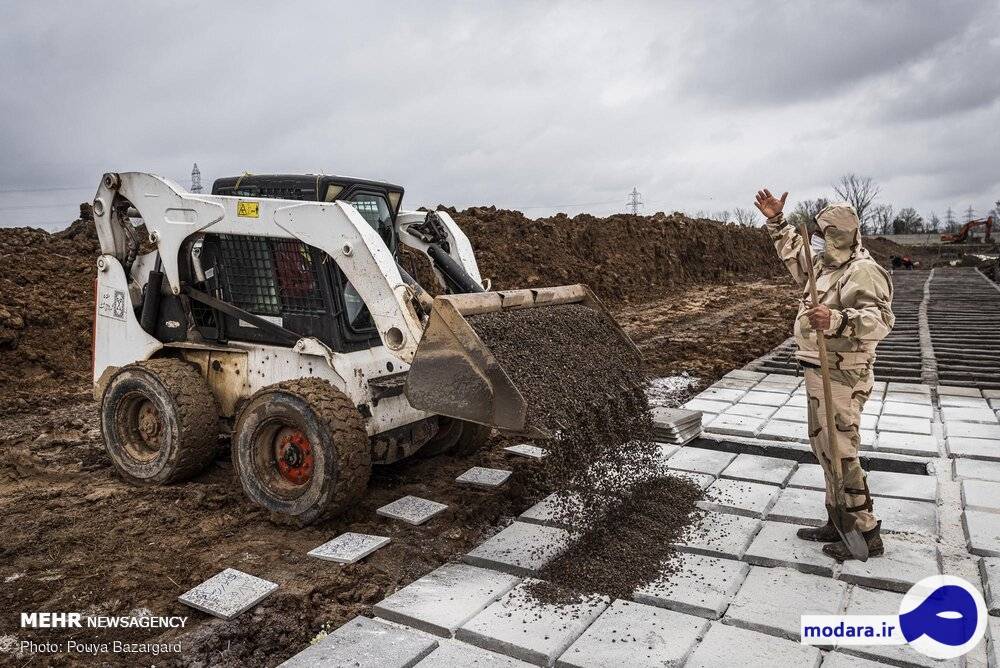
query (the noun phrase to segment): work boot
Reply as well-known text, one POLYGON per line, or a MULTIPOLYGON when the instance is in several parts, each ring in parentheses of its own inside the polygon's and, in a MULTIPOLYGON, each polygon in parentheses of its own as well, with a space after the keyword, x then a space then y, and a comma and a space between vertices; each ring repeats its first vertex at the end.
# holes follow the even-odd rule
MULTIPOLYGON (((867 544, 869 553, 869 557, 882 556, 884 553, 884 545, 880 535, 881 520, 876 525, 873 529, 861 533, 867 544)), ((823 552, 840 562, 851 560, 855 558, 850 551, 847 545, 842 540, 834 543, 823 545, 823 552)))
POLYGON ((830 543, 840 541, 840 537, 831 520, 828 519, 827 523, 820 527, 809 527, 797 529, 797 537, 804 540, 819 542, 830 543))

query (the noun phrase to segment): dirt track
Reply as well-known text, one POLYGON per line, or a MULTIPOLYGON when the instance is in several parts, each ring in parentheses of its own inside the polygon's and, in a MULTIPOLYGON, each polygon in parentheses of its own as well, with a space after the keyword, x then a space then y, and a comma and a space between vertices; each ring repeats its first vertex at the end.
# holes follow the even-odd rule
MULTIPOLYGON (((117 479, 102 448, 95 403, 74 398, 86 395, 86 385, 66 386, 63 405, 6 417, 0 449, 0 514, 4 538, 0 552, 0 610, 72 610, 124 614, 145 608, 157 614, 188 615, 191 626, 183 633, 184 658, 167 656, 166 664, 267 665, 298 651, 323 628, 336 627, 388 593, 463 552, 542 495, 542 490, 525 488, 527 463, 500 455, 498 438, 489 451, 464 459, 443 456, 375 470, 368 497, 347 518, 302 530, 279 528, 243 499, 233 480, 231 463, 223 457, 193 482, 162 488, 135 488, 117 479), (176 602, 177 595, 228 565, 280 583, 282 588, 252 612, 228 624, 190 610, 176 602), (393 542, 359 565, 341 567, 311 559, 305 552, 348 528, 392 536, 393 542), (420 528, 376 518, 374 509, 406 493, 424 496, 449 504, 448 512, 420 528), (454 477, 476 463, 515 468, 513 480, 501 494, 472 491, 454 486, 454 477)), ((722 370, 744 363, 786 336, 790 319, 773 305, 789 299, 790 287, 781 280, 698 287, 617 314, 650 361, 655 375, 688 371, 708 382, 722 370)), ((103 637, 135 642, 176 638, 179 632, 112 632, 103 637)), ((0 636, 26 637, 12 614, 0 616, 0 636)), ((31 638, 65 638, 65 633, 36 633, 31 638)), ((53 665, 70 664, 68 659, 55 657, 53 665)))

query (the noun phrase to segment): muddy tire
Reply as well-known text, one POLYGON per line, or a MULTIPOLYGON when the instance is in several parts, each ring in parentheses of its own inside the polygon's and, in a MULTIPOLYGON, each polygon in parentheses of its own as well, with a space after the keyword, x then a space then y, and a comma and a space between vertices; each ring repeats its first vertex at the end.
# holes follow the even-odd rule
POLYGON ((363 418, 349 398, 327 382, 315 377, 279 383, 260 390, 241 408, 234 427, 232 441, 232 459, 236 475, 249 499, 270 511, 273 522, 300 526, 338 515, 364 495, 371 472, 371 450, 363 418))
POLYGON ((430 457, 446 453, 461 456, 471 455, 481 449, 491 434, 491 428, 484 425, 440 416, 441 427, 438 433, 418 451, 421 456, 430 457))
POLYGON ((178 359, 154 359, 127 365, 115 374, 106 387, 101 404, 101 425, 107 452, 121 475, 130 482, 142 484, 164 484, 185 480, 201 472, 214 458, 220 429, 217 403, 206 381, 194 367, 178 359))

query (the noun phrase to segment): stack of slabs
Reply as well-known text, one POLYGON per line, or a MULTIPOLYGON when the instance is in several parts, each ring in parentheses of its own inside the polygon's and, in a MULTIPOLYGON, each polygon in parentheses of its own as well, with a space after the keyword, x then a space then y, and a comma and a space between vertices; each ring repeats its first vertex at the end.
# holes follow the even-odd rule
POLYGON ((652 410, 654 439, 661 442, 683 445, 698 437, 702 431, 702 411, 675 408, 657 407, 652 410))

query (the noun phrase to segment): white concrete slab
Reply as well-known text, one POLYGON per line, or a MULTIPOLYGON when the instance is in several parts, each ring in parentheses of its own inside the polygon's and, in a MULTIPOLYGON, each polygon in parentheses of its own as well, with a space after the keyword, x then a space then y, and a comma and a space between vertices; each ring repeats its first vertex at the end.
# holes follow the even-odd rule
POLYGON ((517 445, 505 447, 503 450, 510 454, 536 460, 541 460, 547 455, 547 451, 543 448, 527 444, 517 444, 517 445))
POLYGON ((566 549, 570 538, 570 532, 560 528, 516 521, 509 526, 465 555, 463 559, 466 563, 486 568, 491 568, 515 575, 524 576, 536 573, 546 564, 566 549))
POLYGON ((615 600, 557 660, 556 666, 562 668, 605 668, 609 666, 626 666, 638 668, 659 668, 665 666, 682 666, 697 642, 705 633, 709 625, 707 620, 689 615, 629 601, 615 600))
POLYGON ((948 396, 977 397, 982 397, 982 393, 978 388, 955 386, 940 385, 936 388, 940 397, 948 396))
POLYGON ((863 413, 860 417, 860 429, 863 430, 871 431, 875 430, 878 423, 879 416, 871 415, 863 413))
POLYGON ((430 636, 359 615, 332 632, 320 641, 281 664, 281 668, 314 668, 318 666, 350 666, 354 668, 410 668, 437 648, 438 642, 430 636))
POLYGON ((700 489, 705 490, 713 483, 716 478, 710 474, 676 470, 670 470, 668 475, 684 479, 699 487, 700 489))
POLYGON ((942 408, 947 407, 972 408, 989 409, 990 405, 987 399, 973 397, 955 396, 939 396, 939 403, 942 408))
POLYGON ((768 484, 738 480, 719 478, 705 492, 705 497, 696 505, 703 509, 749 516, 759 518, 768 510, 780 492, 780 488, 768 484))
POLYGON ((761 380, 767 375, 764 373, 740 369, 736 369, 725 374, 724 378, 750 380, 756 382, 761 380))
POLYGON ((933 407, 928 404, 909 403, 899 402, 884 402, 882 406, 881 414, 884 416, 889 415, 895 416, 921 418, 929 421, 933 416, 933 407))
POLYGON ((822 552, 823 543, 799 539, 795 533, 803 526, 783 522, 766 521, 746 552, 742 560, 756 566, 777 567, 787 567, 801 572, 819 575, 832 576, 835 561, 822 552))
POLYGON ((725 513, 705 512, 699 520, 688 528, 676 546, 678 550, 682 551, 736 559, 741 558, 759 529, 762 522, 753 518, 725 513))
POLYGON ((743 416, 755 418, 768 418, 772 416, 776 410, 774 406, 766 406, 739 402, 729 407, 724 413, 727 414, 743 416))
POLYGON ((791 387, 792 388, 798 387, 803 381, 803 377, 799 376, 784 374, 771 373, 766 376, 759 382, 791 387))
POLYGON ((974 460, 974 459, 957 458, 953 460, 954 462, 954 479, 975 479, 988 480, 996 482, 1000 482, 1000 462, 974 460))
POLYGON ((982 557, 979 562, 979 568, 983 585, 983 590, 989 614, 995 616, 1000 616, 1000 558, 994 557, 982 557))
MULTIPOLYGON (((1000 513, 1000 483, 980 480, 963 480, 961 484, 961 495, 964 508, 989 512, 1000 513)), ((1000 523, 1000 516, 996 519, 1000 523)))
POLYGON ((277 589, 279 585, 235 569, 227 568, 179 596, 178 600, 185 605, 225 620, 231 620, 257 604, 277 589))
POLYGON ((735 459, 736 455, 731 453, 685 446, 668 460, 667 464, 670 469, 710 474, 716 476, 735 459))
POLYGON ((766 515, 766 519, 810 526, 820 526, 828 520, 825 504, 825 492, 819 490, 788 487, 784 489, 778 499, 766 515))
POLYGON ((930 435, 932 432, 930 419, 897 416, 893 415, 886 415, 884 411, 878 420, 876 430, 881 433, 884 432, 902 432, 908 434, 919 434, 930 435))
POLYGON ((308 556, 344 564, 353 564, 391 542, 389 537, 350 532, 346 532, 308 552, 308 556))
POLYGON ((946 424, 946 431, 949 438, 954 437, 1000 441, 1000 424, 983 424, 960 422, 951 422, 946 424))
POLYGON ((800 463, 787 484, 788 487, 794 487, 810 489, 825 490, 825 480, 823 471, 821 466, 817 464, 804 464, 800 463))
POLYGON ((865 404, 862 413, 864 415, 871 415, 876 416, 880 415, 884 406, 883 402, 878 401, 868 400, 865 404))
POLYGON ((998 421, 996 413, 991 408, 976 408, 942 407, 942 416, 947 427, 956 422, 972 422, 996 425, 998 421))
POLYGON ((788 398, 789 393, 780 393, 751 390, 741 399, 741 403, 754 404, 772 406, 776 408, 782 406, 788 398))
POLYGON ((844 582, 821 576, 808 574, 787 568, 765 568, 754 565, 725 615, 724 621, 745 628, 798 641, 800 636, 801 614, 839 614, 844 608, 848 585, 844 582))
POLYGON ((805 393, 800 394, 795 394, 791 395, 785 405, 789 407, 794 407, 807 408, 808 403, 808 399, 805 393))
POLYGON ((739 666, 739 668, 776 668, 781 667, 814 668, 820 665, 821 655, 818 648, 765 634, 715 622, 690 657, 686 664, 686 668, 718 668, 722 666, 739 666))
POLYGON ((750 437, 755 436, 763 426, 766 420, 763 418, 757 418, 727 413, 721 413, 705 427, 706 431, 723 434, 750 437))
POLYGON ((933 475, 923 475, 881 471, 869 471, 867 477, 870 493, 876 497, 889 497, 934 502, 937 498, 937 478, 933 475))
POLYGON ((746 393, 744 390, 732 389, 710 388, 700 393, 693 398, 698 399, 725 402, 731 404, 739 400, 746 393))
POLYGON ((971 438, 949 435, 946 441, 948 453, 952 457, 958 457, 996 462, 1000 461, 1000 439, 987 439, 971 438))
POLYGON ((750 569, 748 564, 732 560, 692 553, 681 552, 676 555, 672 564, 673 571, 662 575, 651 582, 636 589, 633 597, 639 602, 710 619, 720 618, 734 597, 750 569))
POLYGON ((590 597, 578 603, 559 606, 538 602, 525 589, 532 581, 528 580, 507 593, 458 629, 456 638, 487 650, 497 652, 538 665, 551 665, 586 629, 607 608, 609 601, 604 597, 590 597))
POLYGON ((875 446, 875 451, 929 457, 939 457, 939 449, 936 437, 931 435, 914 434, 895 432, 881 432, 875 446))
POLYGON ((861 586, 905 593, 915 583, 928 576, 940 574, 936 545, 929 541, 917 541, 890 535, 883 535, 882 539, 885 546, 885 554, 880 557, 872 557, 866 562, 851 560, 843 563, 839 579, 861 586))
POLYGON ((738 455, 722 472, 722 477, 765 483, 775 485, 784 485, 791 476, 797 464, 792 460, 744 453, 738 455))
POLYGON ((486 668, 531 668, 531 664, 496 653, 481 649, 463 642, 441 639, 437 648, 417 664, 417 668, 454 668, 463 667, 486 668))
POLYGON ((931 392, 930 386, 919 383, 897 382, 889 382, 887 388, 890 393, 896 391, 906 393, 920 394, 929 396, 931 392))
POLYGON ((806 423, 808 419, 806 406, 801 407, 785 405, 779 408, 774 415, 774 419, 802 423, 806 423))
POLYGON ((729 408, 732 404, 730 402, 714 400, 709 400, 694 398, 683 405, 685 409, 701 411, 704 413, 718 414, 729 408))
POLYGON ((772 419, 767 422, 756 436, 761 439, 809 443, 808 432, 806 425, 798 422, 788 422, 772 419))
POLYGON ((376 510, 376 514, 392 519, 400 520, 413 525, 420 525, 446 510, 448 506, 434 501, 411 495, 407 495, 389 504, 384 505, 376 510))
POLYGON ((923 394, 903 393, 891 390, 886 392, 883 401, 888 402, 917 403, 919 404, 932 405, 931 396, 923 394))
POLYGON ((754 386, 753 390, 760 392, 769 392, 782 394, 786 397, 794 393, 795 387, 788 385, 779 384, 764 382, 762 382, 754 386))
POLYGON ((970 552, 975 555, 987 557, 1000 557, 1000 517, 996 514, 982 511, 966 510, 963 514, 962 519, 970 552))
POLYGON ((726 378, 725 377, 714 383, 707 389, 729 389, 746 390, 756 384, 756 381, 744 379, 726 378))
POLYGON ((572 530, 580 527, 587 520, 579 497, 575 495, 567 496, 563 493, 553 493, 532 506, 518 517, 519 521, 572 530))
POLYGON ((823 658, 822 668, 886 668, 891 665, 881 662, 862 658, 838 652, 830 652, 823 658))
POLYGON ((511 475, 513 471, 500 469, 475 466, 471 468, 456 478, 456 483, 486 489, 494 489, 505 483, 511 475))
POLYGON ((521 582, 520 578, 509 574, 458 563, 444 565, 397 591, 374 606, 373 612, 379 617, 443 637, 451 637, 458 628, 521 582))

